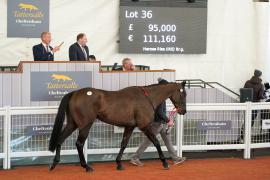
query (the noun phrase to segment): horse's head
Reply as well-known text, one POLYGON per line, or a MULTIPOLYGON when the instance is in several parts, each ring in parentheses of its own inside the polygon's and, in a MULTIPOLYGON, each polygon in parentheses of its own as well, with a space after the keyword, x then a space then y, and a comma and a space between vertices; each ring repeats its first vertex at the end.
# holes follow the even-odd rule
POLYGON ((186 96, 187 96, 185 88, 186 81, 182 81, 184 82, 178 83, 178 87, 176 91, 174 92, 170 98, 170 99, 174 105, 177 109, 179 114, 184 115, 186 114, 186 96))

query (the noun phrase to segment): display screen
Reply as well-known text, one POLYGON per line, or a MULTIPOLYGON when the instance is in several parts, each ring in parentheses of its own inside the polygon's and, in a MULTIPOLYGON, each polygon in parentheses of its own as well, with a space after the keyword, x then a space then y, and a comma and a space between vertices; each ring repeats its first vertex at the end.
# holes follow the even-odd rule
POLYGON ((122 53, 151 54, 206 54, 207 40, 207 0, 198 0, 193 3, 189 3, 185 0, 179 1, 174 0, 160 1, 136 1, 136 2, 125 0, 120 1, 120 37, 119 52, 122 53))

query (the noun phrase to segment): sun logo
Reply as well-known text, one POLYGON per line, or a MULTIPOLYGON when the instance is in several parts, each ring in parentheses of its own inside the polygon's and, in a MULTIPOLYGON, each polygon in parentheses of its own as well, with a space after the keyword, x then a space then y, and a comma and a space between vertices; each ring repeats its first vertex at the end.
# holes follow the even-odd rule
POLYGON ((73 79, 69 77, 69 76, 57 74, 53 74, 50 76, 54 79, 53 80, 61 81, 59 80, 66 81, 70 81, 73 79))
POLYGON ((31 10, 35 11, 39 10, 39 8, 31 4, 21 3, 18 5, 19 8, 24 10, 27 11, 25 10, 33 11, 31 10))

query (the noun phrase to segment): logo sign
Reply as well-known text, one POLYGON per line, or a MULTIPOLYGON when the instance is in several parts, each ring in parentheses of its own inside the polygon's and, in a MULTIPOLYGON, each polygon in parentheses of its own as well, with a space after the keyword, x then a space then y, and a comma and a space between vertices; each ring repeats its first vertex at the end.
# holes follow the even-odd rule
POLYGON ((35 126, 27 126, 27 135, 29 136, 44 135, 51 135, 51 133, 53 129, 53 125, 37 125, 35 126))
POLYGON ((7 3, 8 8, 7 9, 7 36, 10 37, 18 37, 35 38, 39 38, 41 33, 45 31, 49 31, 49 0, 8 0, 7 3))
POLYGON ((92 73, 91 71, 88 71, 84 72, 31 72, 31 101, 57 101, 61 100, 64 95, 75 90, 76 90, 87 87, 92 87, 92 73))
POLYGON ((231 121, 198 121, 197 124, 197 130, 230 130, 231 128, 231 121))
POLYGON ((265 130, 270 129, 270 119, 264 119, 266 120, 262 120, 262 129, 265 130))

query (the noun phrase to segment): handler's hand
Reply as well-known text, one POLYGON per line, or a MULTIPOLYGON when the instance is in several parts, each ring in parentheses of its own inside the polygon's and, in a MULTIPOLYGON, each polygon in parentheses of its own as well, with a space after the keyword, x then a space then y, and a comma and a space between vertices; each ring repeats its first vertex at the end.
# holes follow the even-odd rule
POLYGON ((170 127, 174 126, 174 124, 173 120, 171 120, 166 124, 170 127))

